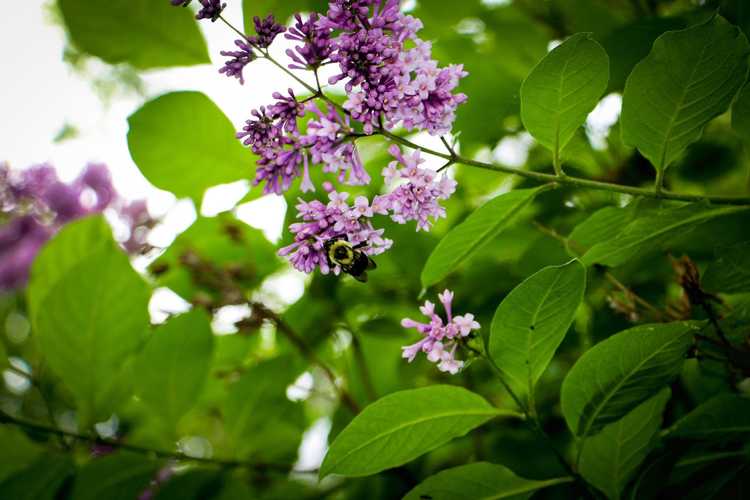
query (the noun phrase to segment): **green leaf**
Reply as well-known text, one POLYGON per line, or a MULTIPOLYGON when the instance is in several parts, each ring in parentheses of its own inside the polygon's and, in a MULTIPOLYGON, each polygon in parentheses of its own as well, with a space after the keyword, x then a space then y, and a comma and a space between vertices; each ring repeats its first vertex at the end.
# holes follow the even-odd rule
POLYGON ((684 30, 665 33, 656 40, 649 55, 635 67, 625 85, 621 118, 623 142, 636 147, 653 165, 657 171, 663 171, 692 143, 698 140, 706 123, 725 111, 744 82, 747 74, 747 56, 750 50, 747 39, 738 28, 729 24, 720 16, 716 15, 707 22, 684 30))
POLYGON ((153 500, 195 500, 214 499, 217 491, 221 488, 223 481, 223 473, 214 469, 197 468, 175 476, 159 487, 153 500))
POLYGON ((584 123, 589 112, 594 108, 607 87, 609 75, 609 61, 606 53, 599 43, 594 40, 589 33, 579 33, 572 36, 547 54, 531 72, 521 85, 521 116, 524 126, 535 139, 558 156, 571 139, 578 128, 584 123))
POLYGON ((125 452, 117 452, 117 453, 90 461, 81 469, 75 480, 71 498, 78 500, 131 500, 138 497, 147 487, 162 463, 158 461, 151 460, 143 455, 125 452))
POLYGON ((163 419, 167 429, 173 431, 180 417, 191 408, 200 396, 208 374, 212 357, 213 337, 208 316, 201 310, 195 309, 185 314, 170 318, 167 323, 156 328, 150 335, 147 343, 136 360, 134 368, 134 384, 136 392, 145 404, 149 406, 151 411, 163 419))
POLYGON ((280 357, 259 363, 246 371, 239 380, 230 387, 224 411, 226 431, 230 438, 237 458, 264 462, 283 463, 294 462, 305 425, 302 405, 289 400, 286 395, 286 389, 302 371, 293 360, 287 357, 280 357))
POLYGON ((674 322, 665 324, 642 325, 618 333, 597 344, 579 359, 563 381, 561 396, 562 410, 569 428, 576 436, 585 437, 597 433, 606 425, 618 420, 670 382, 680 373, 685 356, 692 343, 692 336, 698 329, 696 322, 674 322))
POLYGON ((34 261, 31 269, 29 282, 26 293, 30 319, 35 322, 40 304, 53 287, 70 269, 91 256, 112 246, 112 230, 103 217, 97 216, 91 216, 66 224, 56 235, 43 246, 34 261))
POLYGON ((494 408, 481 396, 459 387, 443 385, 433 385, 427 387, 396 392, 383 397, 365 408, 336 438, 329 448, 320 470, 321 479, 330 474, 339 474, 345 476, 366 476, 404 464, 466 433, 493 418, 511 413, 494 408))
POLYGON ((750 399, 734 394, 723 394, 714 397, 699 406, 674 424, 667 435, 671 438, 678 438, 712 440, 746 437, 750 434, 750 399))
POLYGON ((503 499, 522 500, 528 498, 537 490, 554 485, 572 481, 572 478, 559 478, 540 481, 530 480, 516 476, 510 469, 503 466, 484 462, 478 462, 444 470, 428 478, 409 492, 403 500, 418 500, 428 498, 432 500, 484 500, 503 499))
POLYGON ((750 84, 747 84, 742 90, 733 105, 732 110, 732 127, 740 136, 744 140, 746 145, 750 146, 750 84))
POLYGON ((493 318, 488 350, 493 361, 507 377, 512 386, 522 395, 528 395, 532 400, 535 385, 549 364, 574 319, 575 313, 583 298, 586 284, 586 269, 577 259, 564 265, 546 267, 525 280, 507 295, 497 309, 493 318))
POLYGON ((707 290, 726 293, 735 293, 750 292, 750 242, 745 242, 716 250, 716 259, 710 263, 703 276, 702 285, 707 290))
POLYGON ((474 211, 460 224, 452 229, 439 243, 430 255, 421 274, 421 282, 424 287, 428 287, 442 280, 471 255, 483 246, 499 233, 508 227, 518 213, 522 211, 534 198, 537 194, 551 187, 542 186, 537 188, 514 190, 499 196, 489 201, 474 211))
POLYGON ((681 206, 646 212, 644 216, 638 217, 625 227, 617 236, 601 242, 592 247, 582 258, 583 263, 588 266, 596 263, 611 266, 619 266, 638 256, 644 255, 659 248, 659 246, 671 237, 684 234, 698 225, 715 218, 748 210, 748 207, 732 206, 714 206, 702 203, 694 203, 681 206))
POLYGON ((190 197, 199 205, 204 191, 209 187, 251 177, 255 158, 235 137, 235 130, 231 122, 209 98, 200 92, 185 91, 165 94, 145 104, 129 117, 128 145, 133 160, 147 179, 158 188, 170 191, 179 197, 190 197))
MULTIPOLYGON (((128 258, 116 245, 110 234, 104 242, 86 240, 97 232, 78 231, 74 234, 84 238, 75 245, 57 245, 54 238, 49 248, 83 248, 87 242, 98 248, 73 266, 71 255, 46 252, 37 259, 34 270, 54 267, 59 258, 60 266, 66 268, 45 294, 46 283, 42 278, 35 283, 40 288, 29 292, 31 297, 45 296, 39 303, 36 325, 36 333, 40 351, 51 368, 72 392, 76 399, 82 423, 87 426, 98 420, 108 419, 124 396, 129 382, 123 373, 129 359, 140 345, 149 323, 147 308, 151 290, 131 266, 128 258)), ((66 241, 72 244, 72 233, 67 233, 66 241)))
POLYGON ((112 0, 105 2, 94 0, 57 0, 72 42, 81 50, 98 57, 111 64, 127 63, 139 69, 144 69, 192 65, 210 63, 206 43, 190 10, 173 8, 168 2, 158 2, 151 0, 112 0))
MULTIPOLYGON (((41 453, 43 449, 28 439, 28 437, 17 428, 7 426, 0 426, 0 441, 3 445, 3 451, 0 455, 0 482, 32 463, 41 453)), ((3 347, 0 342, 0 349, 3 347)))
POLYGON ((636 470, 649 453, 654 438, 661 427, 663 411, 671 395, 669 388, 664 388, 655 396, 640 404, 618 421, 608 425, 598 434, 585 441, 580 457, 579 471, 584 478, 603 492, 611 499, 619 499, 622 491, 636 470))
POLYGON ((293 14, 303 12, 327 12, 327 2, 324 0, 242 0, 245 33, 254 34, 254 30, 253 17, 258 16, 262 18, 269 14, 273 14, 278 23, 284 24, 293 14))
MULTIPOLYGON (((27 467, 23 469, 15 475, 8 478, 0 484, 0 498, 18 500, 52 500, 59 498, 58 493, 66 479, 74 473, 74 465, 69 456, 53 454, 44 454, 37 460, 27 467)), ((3 442, 3 453, 7 452, 5 447, 11 443, 3 442)))

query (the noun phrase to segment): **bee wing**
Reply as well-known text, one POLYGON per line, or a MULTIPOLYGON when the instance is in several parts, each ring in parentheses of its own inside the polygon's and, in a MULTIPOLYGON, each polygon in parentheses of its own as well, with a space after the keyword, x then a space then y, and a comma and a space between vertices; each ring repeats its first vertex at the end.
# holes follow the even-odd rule
POLYGON ((366 283, 368 279, 367 272, 365 271, 364 270, 361 274, 357 275, 352 274, 353 277, 358 281, 364 283, 366 283))
POLYGON ((376 262, 372 259, 368 257, 368 263, 367 268, 368 270, 372 270, 377 268, 377 266, 376 262))

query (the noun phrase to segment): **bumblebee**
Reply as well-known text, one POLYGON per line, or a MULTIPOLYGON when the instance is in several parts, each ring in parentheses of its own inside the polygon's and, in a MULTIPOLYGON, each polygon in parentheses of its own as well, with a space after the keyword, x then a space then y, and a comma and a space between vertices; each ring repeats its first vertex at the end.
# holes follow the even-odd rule
POLYGON ((352 245, 348 240, 345 234, 331 238, 323 244, 331 268, 336 265, 340 266, 343 271, 361 282, 367 282, 367 270, 371 270, 376 268, 376 263, 360 249, 366 245, 366 243, 361 243, 357 245, 352 245))

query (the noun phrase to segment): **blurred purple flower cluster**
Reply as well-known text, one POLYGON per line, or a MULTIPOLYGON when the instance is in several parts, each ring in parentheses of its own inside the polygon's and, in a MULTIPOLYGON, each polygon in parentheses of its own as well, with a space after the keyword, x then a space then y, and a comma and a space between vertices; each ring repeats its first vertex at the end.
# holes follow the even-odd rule
MULTIPOLYGON (((219 0, 198 0, 201 6, 196 16, 197 20, 206 19, 210 19, 212 22, 217 20, 226 6, 225 2, 223 3, 219 0)), ((170 0, 173 6, 177 6, 186 7, 190 4, 192 0, 170 0)))
POLYGON ((401 324, 405 328, 415 328, 423 337, 419 342, 402 348, 402 356, 410 362, 414 360, 419 352, 424 352, 428 360, 437 364, 439 370, 455 374, 463 368, 464 362, 455 358, 455 354, 460 340, 468 336, 471 332, 480 328, 480 324, 474 320, 473 314, 469 313, 462 316, 452 316, 452 310, 453 292, 447 289, 438 296, 446 312, 446 323, 435 311, 435 305, 427 300, 419 310, 430 320, 426 323, 421 323, 408 318, 403 319, 401 324))
POLYGON ((31 263, 42 245, 64 224, 92 213, 99 213, 108 208, 114 208, 130 230, 128 239, 121 244, 130 253, 138 253, 144 250, 147 230, 154 224, 143 201, 126 202, 118 196, 112 184, 109 171, 104 164, 89 164, 78 178, 68 184, 59 180, 53 167, 43 164, 20 171, 11 170, 6 164, 0 164, 0 290, 14 289, 23 286, 26 282, 31 263))

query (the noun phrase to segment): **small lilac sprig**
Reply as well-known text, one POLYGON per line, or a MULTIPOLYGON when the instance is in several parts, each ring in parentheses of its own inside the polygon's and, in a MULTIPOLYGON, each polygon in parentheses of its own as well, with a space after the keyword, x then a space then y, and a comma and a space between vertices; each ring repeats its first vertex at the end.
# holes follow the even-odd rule
POLYGON ((393 220, 398 223, 403 224, 411 220, 417 221, 417 230, 429 231, 434 221, 446 215, 445 209, 439 204, 439 200, 447 200, 454 193, 457 183, 446 175, 439 176, 435 171, 419 167, 425 161, 421 159, 419 149, 411 155, 404 155, 398 145, 390 145, 389 152, 395 159, 383 170, 382 174, 387 184, 393 184, 401 181, 391 192, 378 198, 378 204, 389 211, 393 220))
POLYGON ((338 264, 330 267, 324 246, 327 241, 343 235, 354 246, 358 246, 363 253, 369 256, 381 254, 391 247, 393 241, 383 238, 383 229, 375 229, 370 220, 376 212, 376 208, 371 205, 365 196, 358 196, 352 206, 347 203, 348 193, 331 191, 328 195, 328 204, 315 199, 309 203, 300 199, 297 206, 298 216, 302 222, 293 223, 289 229, 294 235, 294 243, 279 250, 279 255, 287 257, 292 265, 301 272, 310 273, 318 268, 324 275, 332 272, 337 275, 342 271, 338 264))
POLYGON ((438 296, 445 310, 446 316, 446 322, 435 312, 435 305, 428 300, 420 307, 420 311, 430 320, 426 323, 421 323, 409 318, 404 318, 401 323, 404 328, 414 328, 424 337, 415 344, 402 347, 402 357, 412 362, 419 352, 424 352, 428 360, 436 364, 440 371, 456 374, 464 367, 464 361, 456 359, 456 351, 462 341, 474 331, 480 329, 480 324, 474 320, 473 314, 469 313, 462 316, 452 316, 452 310, 453 292, 447 289, 438 296))

